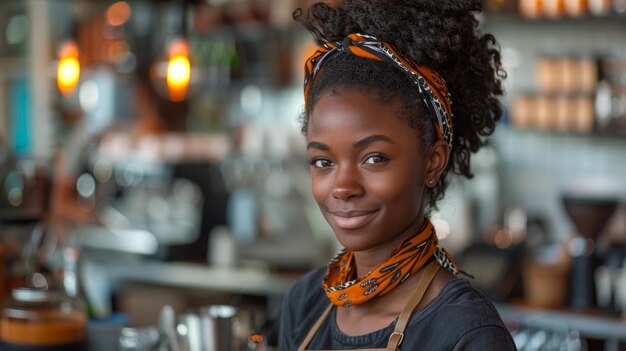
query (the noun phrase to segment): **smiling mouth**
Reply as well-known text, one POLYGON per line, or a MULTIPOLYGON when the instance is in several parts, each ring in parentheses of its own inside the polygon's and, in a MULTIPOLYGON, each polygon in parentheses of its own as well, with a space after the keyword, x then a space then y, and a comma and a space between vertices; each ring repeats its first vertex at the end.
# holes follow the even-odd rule
POLYGON ((362 226, 374 217, 378 213, 378 209, 373 211, 329 211, 335 222, 338 227, 342 229, 356 229, 362 226))

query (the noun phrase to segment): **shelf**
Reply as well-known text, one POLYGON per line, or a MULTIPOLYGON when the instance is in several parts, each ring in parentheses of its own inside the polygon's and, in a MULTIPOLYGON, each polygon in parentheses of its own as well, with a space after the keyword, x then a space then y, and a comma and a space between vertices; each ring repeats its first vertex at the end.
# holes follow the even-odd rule
POLYGON ((238 267, 227 268, 223 267, 215 267, 204 264, 179 262, 164 262, 148 260, 112 260, 106 263, 107 272, 111 278, 118 281, 135 282, 190 289, 205 290, 237 294, 242 294, 262 296, 282 296, 294 281, 263 269, 238 267))
POLYGON ((573 131, 569 132, 562 132, 554 130, 542 130, 531 128, 519 128, 509 124, 505 125, 504 124, 497 127, 500 129, 506 129, 508 131, 517 135, 534 135, 540 137, 569 140, 585 140, 596 141, 601 140, 612 141, 617 143, 626 142, 626 130, 605 128, 606 129, 597 130, 587 133, 577 132, 573 131))
POLYGON ((596 16, 588 14, 578 17, 571 17, 566 15, 554 18, 541 17, 535 18, 528 18, 522 17, 519 13, 503 12, 488 12, 484 15, 487 21, 494 21, 510 23, 535 24, 540 24, 544 25, 568 23, 576 23, 581 24, 587 22, 597 22, 599 23, 609 21, 619 22, 622 21, 626 21, 626 13, 618 13, 614 12, 604 15, 596 16))

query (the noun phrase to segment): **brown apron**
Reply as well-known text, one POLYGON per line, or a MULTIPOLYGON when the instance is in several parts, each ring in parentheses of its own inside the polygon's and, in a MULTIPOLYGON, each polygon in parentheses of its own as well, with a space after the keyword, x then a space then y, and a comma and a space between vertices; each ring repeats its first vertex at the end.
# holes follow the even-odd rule
MULTIPOLYGON (((394 331, 390 336, 386 349, 355 349, 354 351, 364 350, 375 351, 398 351, 400 343, 403 341, 405 328, 412 314, 424 295, 426 290, 441 267, 435 260, 426 267, 417 287, 415 295, 408 301, 397 320, 394 331)), ((334 304, 331 304, 320 317, 311 329, 298 349, 298 351, 305 351, 310 342, 321 325, 328 316, 334 304)))

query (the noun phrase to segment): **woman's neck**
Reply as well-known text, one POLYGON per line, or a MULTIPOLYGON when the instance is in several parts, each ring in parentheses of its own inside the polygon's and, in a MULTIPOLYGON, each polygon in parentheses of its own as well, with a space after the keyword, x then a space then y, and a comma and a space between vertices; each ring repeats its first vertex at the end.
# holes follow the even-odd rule
POLYGON ((423 212, 420 212, 410 224, 398 235, 391 240, 376 247, 367 250, 354 252, 354 258, 357 276, 358 277, 362 277, 372 271, 382 263, 390 258, 391 254, 403 240, 415 234, 424 228, 425 218, 423 212))

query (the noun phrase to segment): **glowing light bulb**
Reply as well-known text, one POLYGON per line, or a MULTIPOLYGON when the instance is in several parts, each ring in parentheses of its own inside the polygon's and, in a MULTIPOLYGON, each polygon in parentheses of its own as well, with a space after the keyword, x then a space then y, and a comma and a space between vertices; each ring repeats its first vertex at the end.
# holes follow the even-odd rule
POLYGON ((170 96, 173 101, 180 101, 185 99, 189 87, 191 75, 191 65, 188 56, 188 45, 186 41, 182 40, 175 40, 170 46, 169 53, 169 57, 167 65, 166 82, 170 96))
POLYGON ((184 56, 177 56, 170 59, 168 63, 167 74, 167 83, 171 98, 175 101, 179 101, 184 99, 188 88, 190 79, 190 63, 188 58, 184 56))
POLYGON ((80 64, 78 58, 78 49, 75 43, 71 42, 67 42, 61 47, 59 57, 59 62, 57 70, 57 84, 62 94, 66 96, 73 92, 78 83, 80 76, 80 64))

